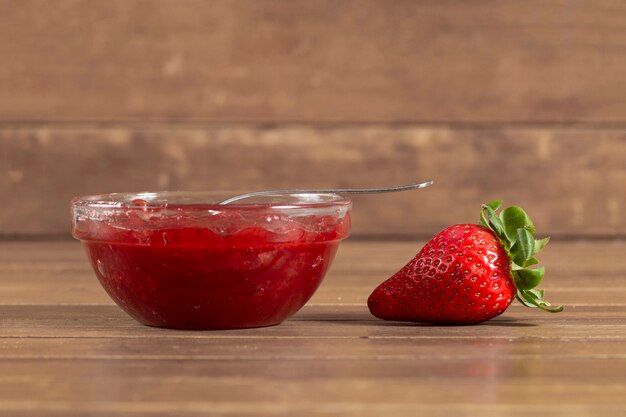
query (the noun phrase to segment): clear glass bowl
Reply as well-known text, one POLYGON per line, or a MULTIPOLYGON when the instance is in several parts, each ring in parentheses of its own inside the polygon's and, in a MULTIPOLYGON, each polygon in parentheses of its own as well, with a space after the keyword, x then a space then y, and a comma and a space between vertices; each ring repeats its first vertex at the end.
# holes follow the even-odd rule
POLYGON ((186 192, 157 192, 153 193, 111 194, 75 198, 71 203, 73 236, 82 241, 97 277, 111 298, 127 313, 146 325, 171 328, 196 329, 222 329, 256 327, 278 324, 296 312, 308 301, 320 284, 335 255, 340 241, 349 235, 351 201, 337 194, 273 195, 248 199, 228 205, 215 204, 232 195, 186 192))

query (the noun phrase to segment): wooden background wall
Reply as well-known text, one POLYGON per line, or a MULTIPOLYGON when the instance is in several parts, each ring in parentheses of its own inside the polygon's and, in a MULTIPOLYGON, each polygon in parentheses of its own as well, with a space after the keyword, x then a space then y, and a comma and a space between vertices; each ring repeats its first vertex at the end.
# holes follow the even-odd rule
POLYGON ((495 197, 527 207, 541 230, 558 237, 626 237, 626 2, 605 0, 465 1, 179 0, 0 0, 0 238, 66 236, 69 228, 68 203, 73 195, 136 190, 242 190, 293 187, 369 186, 401 184, 433 177, 437 184, 429 189, 408 194, 360 198, 356 201, 353 232, 357 236, 424 236, 454 222, 475 221, 480 203, 495 197))

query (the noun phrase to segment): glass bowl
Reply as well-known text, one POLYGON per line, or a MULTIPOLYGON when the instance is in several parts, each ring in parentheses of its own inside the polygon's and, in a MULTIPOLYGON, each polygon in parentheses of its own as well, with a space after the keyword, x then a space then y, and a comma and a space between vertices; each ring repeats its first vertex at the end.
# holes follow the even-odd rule
POLYGON ((114 301, 133 318, 149 326, 184 329, 229 329, 268 326, 280 323, 295 313, 308 301, 320 284, 334 257, 340 241, 349 235, 351 202, 338 194, 282 194, 253 198, 226 205, 216 204, 230 195, 196 192, 147 192, 88 196, 72 199, 72 235, 82 242, 97 278, 114 301))

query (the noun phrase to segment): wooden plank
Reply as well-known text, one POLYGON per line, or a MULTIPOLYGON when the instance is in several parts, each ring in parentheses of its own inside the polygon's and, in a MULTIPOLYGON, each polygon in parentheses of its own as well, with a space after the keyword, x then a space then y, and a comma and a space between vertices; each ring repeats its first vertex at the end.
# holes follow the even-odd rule
POLYGON ((0 235, 68 234, 68 200, 77 195, 111 192, 172 189, 203 190, 250 190, 304 187, 361 187, 400 184, 431 178, 435 180, 435 185, 427 189, 399 194, 355 197, 353 232, 354 236, 424 236, 433 234, 449 224, 476 221, 480 204, 494 198, 504 199, 506 203, 523 205, 531 214, 541 232, 558 236, 626 236, 626 217, 622 215, 626 202, 626 128, 495 128, 485 129, 433 127, 287 127, 215 127, 187 126, 171 127, 154 125, 141 127, 58 126, 54 127, 0 127, 0 193, 12 197, 4 201, 0 217, 0 235))
MULTIPOLYGON (((109 305, 114 304, 101 287, 92 271, 87 269, 82 275, 67 275, 49 281, 43 273, 30 277, 26 277, 19 281, 0 282, 1 294, 0 303, 7 305, 47 305, 56 303, 74 305, 109 305)), ((576 305, 618 304, 626 302, 626 285, 623 275, 605 279, 593 279, 595 286, 581 292, 579 284, 585 282, 588 278, 580 277, 571 281, 565 276, 557 278, 551 275, 541 287, 547 291, 550 300, 569 306, 576 305)), ((389 275, 375 274, 346 274, 331 270, 321 286, 309 303, 316 305, 364 305, 372 290, 389 275)))
POLYGON ((472 394, 477 402, 486 400, 491 393, 467 389, 463 384, 475 384, 490 378, 501 377, 503 384, 499 394, 505 401, 525 398, 525 394, 534 393, 554 379, 560 383, 533 398, 540 402, 556 396, 551 402, 563 401, 569 397, 576 403, 592 402, 623 403, 624 399, 615 396, 626 392, 626 361, 612 359, 539 359, 529 365, 520 360, 494 359, 485 357, 481 359, 440 361, 427 359, 411 361, 394 360, 384 361, 258 361, 162 361, 158 363, 139 359, 123 360, 17 360, 13 359, 0 361, 3 376, 0 380, 0 399, 22 400, 32 398, 31 392, 42 400, 54 400, 68 384, 77 390, 72 395, 88 395, 94 399, 105 399, 113 394, 118 401, 127 401, 137 397, 137 391, 132 390, 133 385, 146 384, 140 391, 141 399, 178 403, 196 400, 202 394, 205 401, 219 402, 245 398, 248 402, 265 400, 284 401, 292 394, 304 395, 301 390, 308 385, 311 389, 309 401, 349 400, 357 397, 364 403, 405 400, 435 403, 444 401, 446 393, 441 393, 428 401, 428 396, 450 382, 458 386, 451 399, 470 401, 472 394), (568 386, 585 396, 577 401, 567 391, 568 386), (339 387, 360 382, 362 388, 358 391, 339 387), (98 380, 84 385, 85 378, 95 374, 99 376, 98 380), (607 393, 594 393, 591 388, 605 385, 607 393), (38 380, 42 382, 29 391, 23 388, 28 384, 38 380), (293 384, 292 392, 280 392, 279 387, 284 387, 289 383, 293 384), (385 382, 403 388, 396 391, 382 386, 385 382), (115 392, 92 392, 107 385, 115 392), (46 391, 55 382, 59 384, 57 390, 46 391), (532 380, 537 384, 521 388, 532 380), (408 390, 412 384, 415 390, 411 395, 408 390), (516 394, 511 391, 516 387, 522 390, 516 394), (588 372, 595 363, 595 372, 588 372), (178 379, 176 388, 170 385, 178 379), (77 386, 83 381, 82 389, 77 386))
MULTIPOLYGON (((505 415, 511 417, 527 417, 529 412, 539 413, 544 412, 556 417, 589 417, 591 412, 595 416, 614 416, 626 412, 626 406, 618 404, 595 404, 591 406, 583 404, 537 403, 521 405, 517 404, 498 404, 456 403, 450 404, 398 403, 362 404, 357 402, 319 403, 301 402, 297 403, 255 402, 251 403, 231 402, 199 402, 180 404, 173 404, 154 401, 149 402, 106 402, 83 404, 62 401, 46 402, 45 415, 66 417, 83 416, 87 413, 91 416, 124 416, 131 415, 135 417, 178 415, 187 417, 198 416, 232 416, 236 417, 259 416, 326 416, 330 414, 337 417, 355 416, 376 417, 389 413, 399 417, 414 416, 418 413, 426 413, 431 417, 470 417, 477 415, 488 417, 497 417, 505 415)), ((41 409, 34 408, 30 402, 11 401, 5 403, 11 409, 11 417, 40 417, 41 409)))
POLYGON ((483 360, 487 357, 500 360, 507 359, 530 361, 537 359, 611 359, 626 360, 626 338, 600 339, 574 339, 557 345, 553 350, 543 352, 537 345, 537 340, 530 338, 499 339, 479 338, 469 341, 465 338, 438 337, 388 338, 352 338, 348 341, 342 338, 332 339, 294 338, 282 341, 272 338, 237 338, 211 337, 183 339, 165 334, 157 337, 142 338, 36 337, 0 337, 0 358, 22 360, 117 360, 127 360, 230 361, 272 361, 276 360, 295 361, 348 361, 431 360, 435 361, 452 360, 464 361, 483 360))
POLYGON ((200 404, 204 406, 239 403, 251 406, 276 404, 280 407, 264 411, 283 411, 327 404, 332 409, 333 405, 354 404, 379 406, 383 404, 428 405, 455 404, 460 409, 467 404, 477 405, 495 403, 519 406, 527 398, 533 398, 533 405, 575 405, 593 409, 599 405, 624 406, 624 380, 626 361, 540 360, 530 365, 516 360, 498 362, 485 358, 466 363, 427 360, 421 361, 348 362, 278 361, 272 363, 201 361, 164 361, 157 364, 140 360, 87 362, 54 360, 45 362, 28 360, 0 361, 2 395, 0 400, 14 407, 31 403, 35 394, 41 410, 49 403, 58 404, 64 397, 83 398, 78 406, 115 411, 132 411, 171 410, 176 404, 186 411, 186 406, 200 404))
MULTIPOLYGON (((87 304, 112 305, 111 301, 98 283, 78 242, 60 242, 18 243, 0 242, 0 304, 21 305, 87 304)), ((564 242, 554 241, 546 248, 541 259, 548 272, 542 287, 546 289, 553 301, 569 305, 578 304, 624 304, 626 300, 626 259, 622 255, 626 249, 625 241, 564 242)), ((413 257, 424 242, 362 242, 349 239, 343 243, 325 281, 309 303, 320 305, 364 304, 371 291, 381 282, 391 275, 413 257)))
POLYGON ((584 340, 598 339, 619 340, 626 338, 626 306, 572 306, 564 312, 557 315, 546 314, 517 305, 512 306, 501 316, 480 326, 443 327, 406 323, 397 323, 382 321, 371 316, 365 305, 353 306, 305 306, 298 315, 280 325, 266 328, 220 331, 216 332, 167 330, 143 326, 129 317, 115 306, 41 306, 0 306, 2 325, 0 329, 0 338, 133 338, 158 339, 165 335, 183 340, 190 338, 225 338, 243 340, 258 338, 280 340, 303 339, 342 339, 349 340, 363 337, 401 339, 447 338, 471 340, 500 338, 507 339, 531 338, 545 342, 551 341, 555 342, 575 339, 584 340))
MULTIPOLYGON (((112 302, 98 283, 78 242, 0 242, 0 304, 19 305, 87 304, 111 305, 112 302)), ((622 255, 626 249, 625 241, 564 242, 554 241, 542 253, 541 261, 547 268, 548 274, 542 285, 548 292, 552 300, 567 304, 617 304, 626 302, 626 259, 622 255)), ((325 281, 309 303, 323 305, 364 304, 371 291, 381 282, 411 259, 424 242, 362 242, 349 239, 343 243, 325 281)))
MULTIPOLYGON (((151 328, 136 323, 114 305, 84 304, 84 292, 65 297, 69 304, 59 304, 59 293, 51 292, 48 304, 40 304, 50 290, 47 281, 62 289, 74 285, 98 288, 77 242, 0 242, 0 415, 19 416, 185 416, 323 416, 427 415, 436 417, 519 416, 535 413, 579 417, 619 415, 626 413, 626 294, 623 280, 626 264, 623 254, 625 241, 555 242, 547 248, 543 261, 551 267, 551 294, 587 293, 586 303, 577 304, 554 316, 513 305, 503 316, 478 326, 431 326, 379 321, 370 315, 364 303, 311 303, 289 321, 270 328, 224 331, 177 331, 151 328), (13 303, 4 290, 24 285, 22 304, 13 303), (607 305, 607 292, 617 303, 607 305)), ((378 275, 396 268, 394 264, 413 254, 415 242, 347 242, 343 246, 335 265, 338 272, 322 285, 329 291, 325 302, 346 290, 365 294, 378 275)))
POLYGON ((148 2, 139 0, 57 1, 54 5, 36 0, 19 1, 0 1, 0 119, 9 121, 64 120, 347 121, 625 121, 626 113, 624 73, 626 69, 626 8, 613 0, 566 2, 557 0, 514 3, 503 1, 466 2, 459 0, 440 2, 416 1, 388 2, 373 1, 257 1, 253 2, 220 0, 211 2, 159 0, 148 2))
MULTIPOLYGON (((613 240, 583 240, 567 241, 555 239, 541 253, 541 261, 548 266, 550 274, 567 276, 570 281, 592 276, 594 282, 588 281, 586 286, 594 285, 597 279, 604 280, 622 276, 626 270, 626 257, 620 256, 626 249, 626 241, 617 239, 613 240)), ((86 256, 79 242, 74 240, 66 241, 38 241, 34 242, 0 241, 0 276, 7 280, 16 273, 20 276, 49 272, 46 276, 41 275, 43 280, 55 279, 61 275, 86 273, 91 270, 86 256)), ((388 274, 396 271, 415 255, 424 244, 425 240, 389 241, 366 241, 350 238, 341 243, 338 254, 330 269, 344 273, 349 273, 374 275, 379 274, 388 274)))

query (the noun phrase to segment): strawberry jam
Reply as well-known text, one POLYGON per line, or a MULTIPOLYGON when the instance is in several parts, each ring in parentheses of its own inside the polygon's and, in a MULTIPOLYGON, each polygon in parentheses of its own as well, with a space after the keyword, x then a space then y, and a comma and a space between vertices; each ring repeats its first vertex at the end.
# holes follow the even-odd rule
POLYGON ((266 201, 224 206, 187 202, 207 198, 205 194, 181 193, 146 193, 135 195, 114 195, 80 198, 73 201, 73 233, 84 245, 93 268, 101 284, 114 301, 131 316, 145 325, 184 329, 227 329, 266 326, 280 323, 300 309, 317 289, 334 257, 341 239, 347 237, 350 228, 349 201, 332 194, 300 196, 276 196, 266 201))

